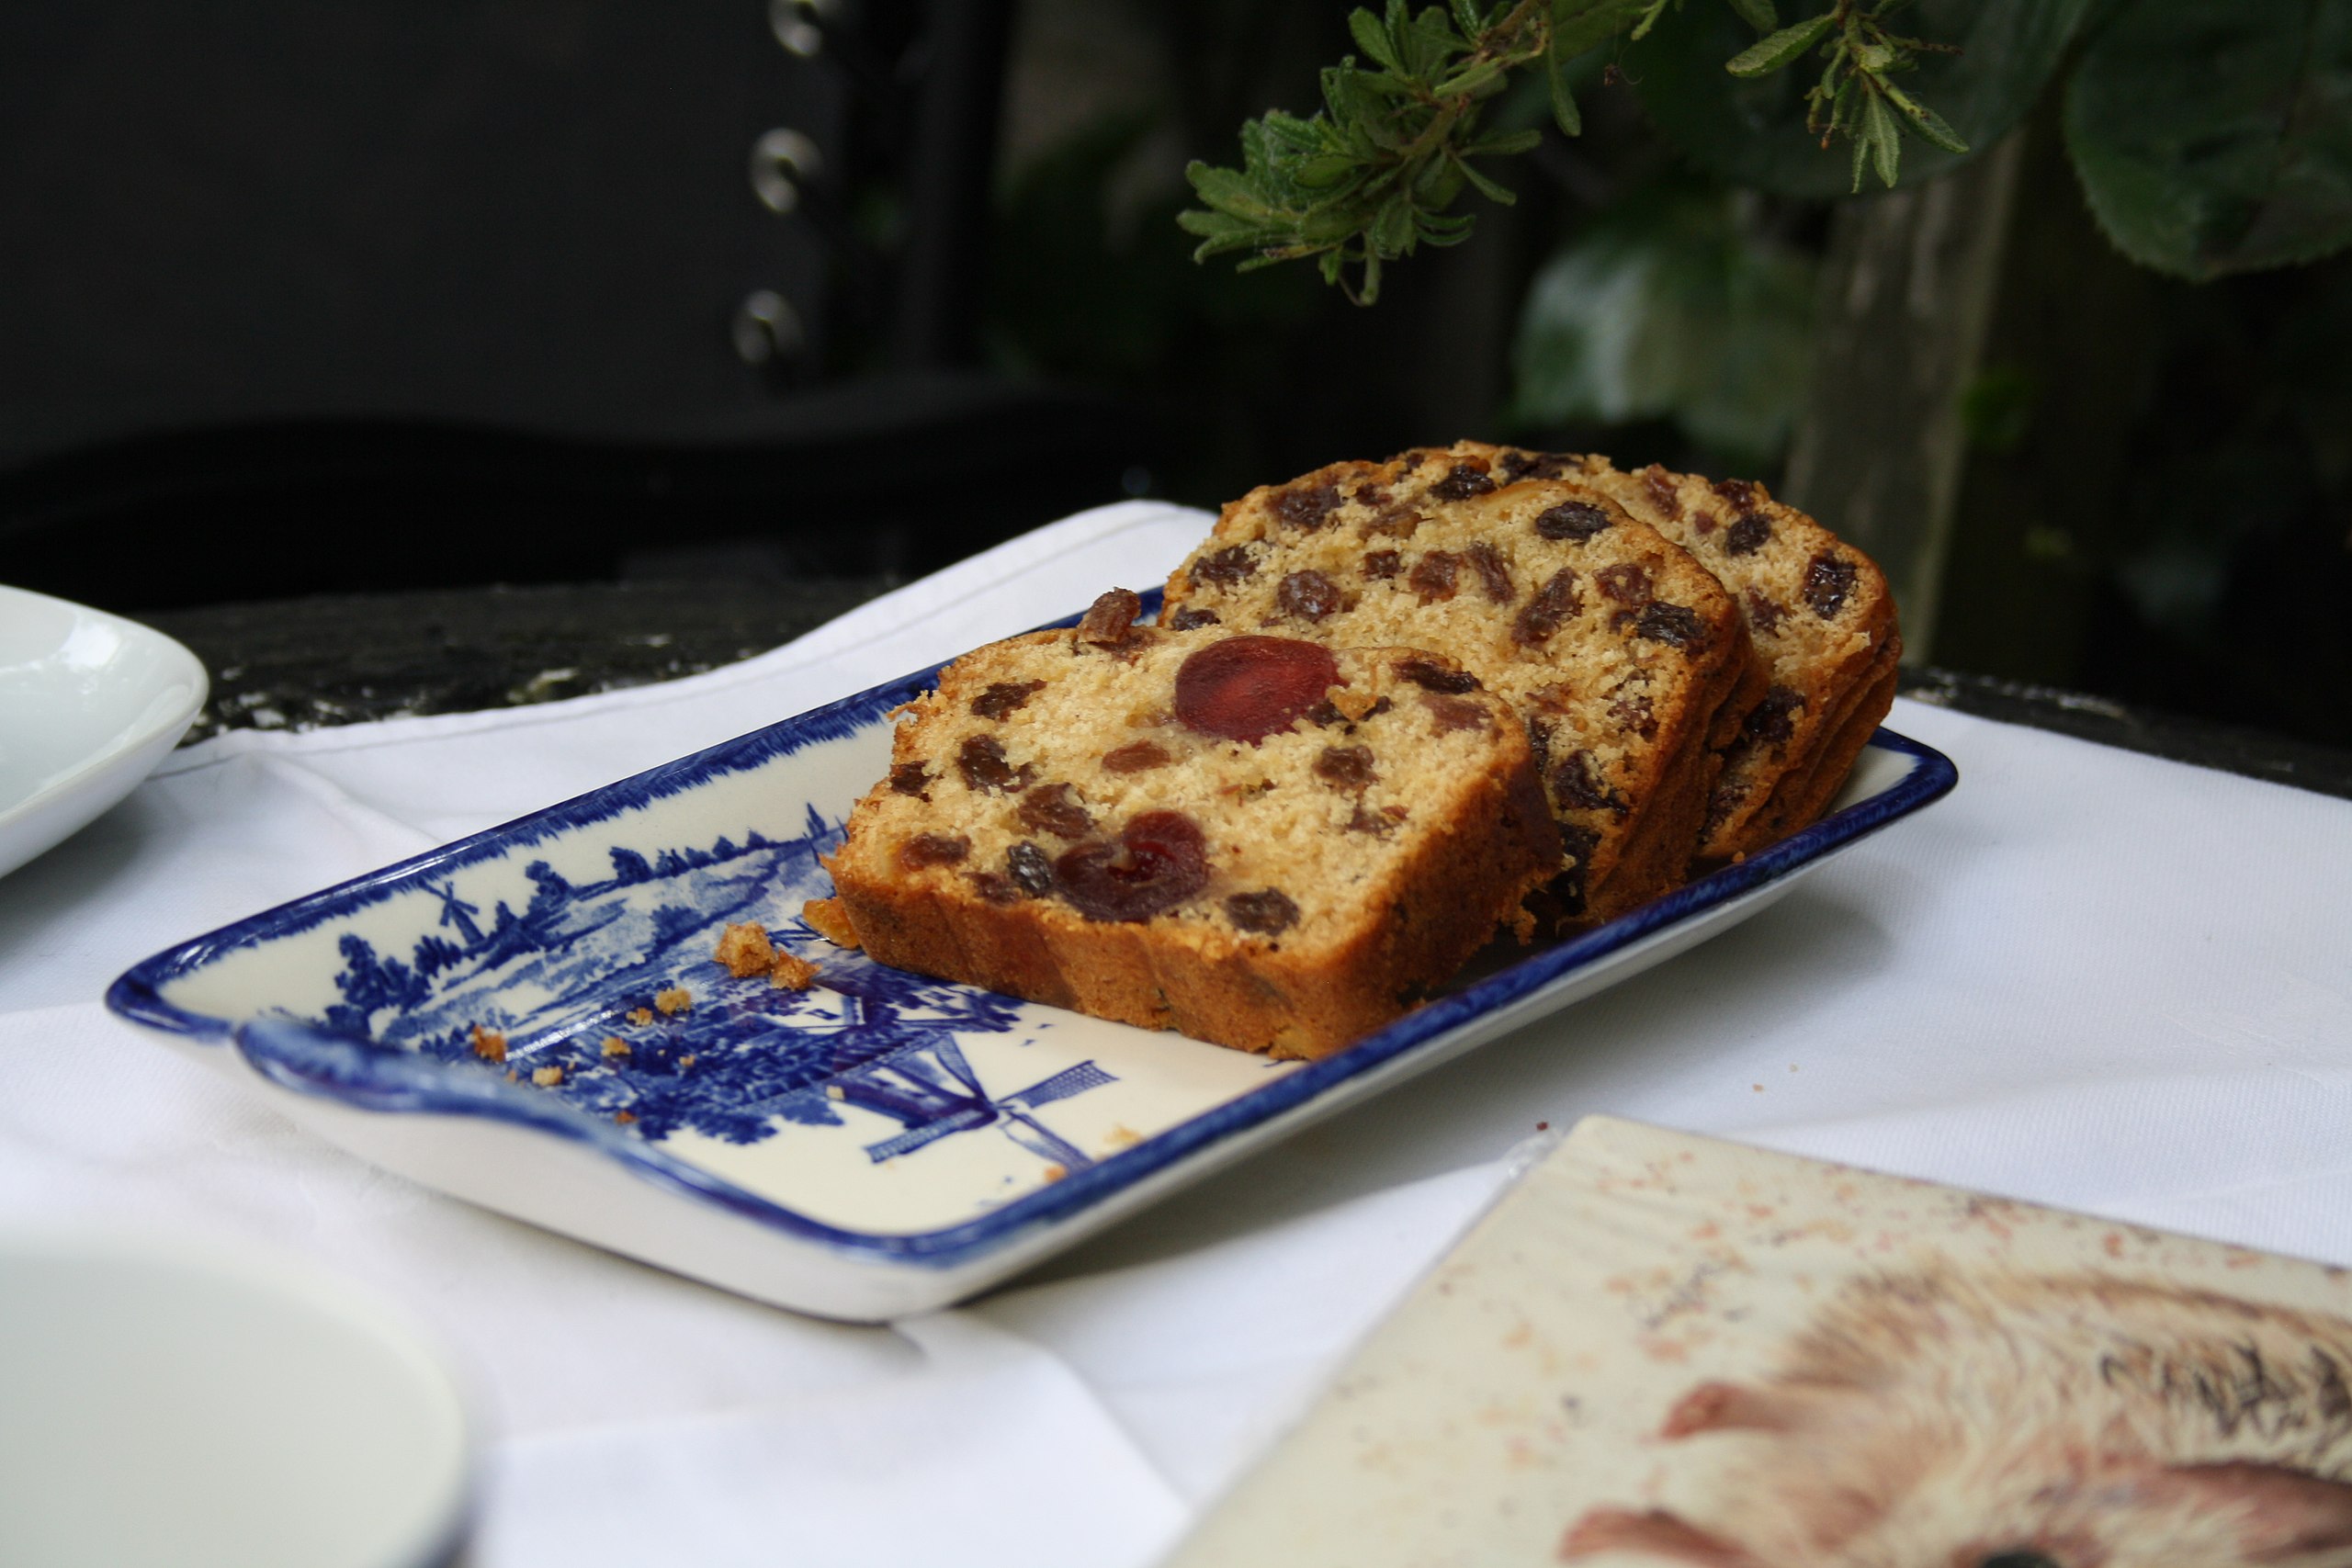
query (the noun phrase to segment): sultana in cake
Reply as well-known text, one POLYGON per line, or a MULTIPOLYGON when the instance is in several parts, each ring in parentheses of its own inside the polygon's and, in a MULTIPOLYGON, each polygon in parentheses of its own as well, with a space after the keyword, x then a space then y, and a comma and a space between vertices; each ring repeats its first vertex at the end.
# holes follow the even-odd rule
POLYGON ((1419 449, 1384 463, 1338 463, 1281 486, 1262 487, 1225 508, 1213 534, 1169 580, 1165 616, 1170 626, 1317 637, 1351 644, 1424 646, 1454 660, 1521 714, 1568 858, 1559 888, 1571 914, 1606 920, 1679 884, 1699 840, 1722 758, 1766 684, 1738 607, 1720 582, 1687 551, 1589 485, 1513 475, 1495 459, 1499 449, 1453 453, 1419 449))
POLYGON ((1335 648, 1295 638, 1136 626, 1136 595, 1114 590, 1074 629, 1035 633, 976 650, 945 669, 935 690, 902 709, 888 776, 854 808, 843 846, 826 862, 855 938, 878 962, 1277 1056, 1322 1056, 1390 1021, 1453 974, 1558 866, 1560 845, 1536 778, 1527 733, 1509 707, 1449 660, 1405 648, 1335 648))

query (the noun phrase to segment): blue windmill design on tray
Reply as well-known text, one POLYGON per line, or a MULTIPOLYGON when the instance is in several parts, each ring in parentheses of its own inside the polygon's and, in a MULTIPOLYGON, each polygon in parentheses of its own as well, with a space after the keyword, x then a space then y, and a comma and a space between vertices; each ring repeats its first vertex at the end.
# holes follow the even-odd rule
POLYGON ((741 1145, 763 1142, 786 1126, 843 1127, 843 1104, 899 1121, 903 1131, 865 1147, 876 1163, 906 1156, 950 1135, 998 1127, 1019 1146, 1069 1170, 1092 1162, 1039 1118, 1039 1109, 1117 1080, 1090 1060, 996 1099, 984 1090, 957 1036, 1010 1035, 1025 1023, 1017 999, 888 968, 821 942, 797 914, 804 899, 831 891, 816 856, 839 841, 842 825, 808 807, 803 831, 787 839, 724 835, 707 847, 608 848, 611 874, 575 882, 538 859, 522 868, 529 894, 520 911, 495 892, 514 874, 503 864, 460 889, 458 874, 420 883, 423 907, 433 914, 405 959, 384 954, 355 931, 340 937, 339 1001, 311 1021, 334 1033, 432 1055, 459 1069, 499 1070, 657 1141, 683 1130, 741 1145), (821 984, 804 992, 775 988, 763 977, 733 978, 711 956, 725 926, 755 919, 778 943, 819 963, 821 984), (507 1054, 496 1064, 482 1058, 478 1030, 504 1037, 507 1054), (657 1011, 650 1001, 683 986, 692 1005, 657 1011))
POLYGON ((836 1077, 826 1089, 829 1096, 899 1120, 904 1130, 865 1148, 876 1163, 913 1152, 943 1137, 997 1124, 1018 1145, 1067 1171, 1092 1164, 1091 1158, 1043 1123, 1035 1113, 1044 1106, 1117 1080, 1091 1060, 1071 1066, 1023 1089, 996 1100, 987 1095, 957 1043, 951 1036, 903 1051, 836 1077))

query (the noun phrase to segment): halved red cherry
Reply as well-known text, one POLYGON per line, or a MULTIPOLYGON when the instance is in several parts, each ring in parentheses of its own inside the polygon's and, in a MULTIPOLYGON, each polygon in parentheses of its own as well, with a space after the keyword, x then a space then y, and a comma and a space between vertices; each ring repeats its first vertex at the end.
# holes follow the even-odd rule
POLYGON ((1254 744, 1285 728, 1321 700, 1340 678, 1336 660, 1329 649, 1314 643, 1264 636, 1242 636, 1221 640, 1192 653, 1179 668, 1175 682, 1174 713, 1182 724, 1202 734, 1254 744))
POLYGON ((1076 846, 1057 858, 1052 867, 1057 889, 1088 919, 1104 921, 1140 921, 1192 898, 1207 884, 1209 874, 1204 838, 1196 823, 1181 812, 1159 810, 1140 814, 1126 824, 1117 843, 1097 841, 1076 846))

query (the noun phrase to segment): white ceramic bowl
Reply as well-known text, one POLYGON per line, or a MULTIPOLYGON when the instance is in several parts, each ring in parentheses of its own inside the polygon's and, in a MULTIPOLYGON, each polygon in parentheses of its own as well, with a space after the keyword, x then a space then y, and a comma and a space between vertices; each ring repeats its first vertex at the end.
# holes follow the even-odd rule
POLYGON ((467 1416, 452 1382, 403 1323, 356 1291, 293 1260, 237 1247, 145 1236, 18 1233, 0 1237, 0 1563, 27 1568, 427 1568, 450 1561, 466 1517, 467 1416))
POLYGON ((119 616, 27 591, 0 587, 0 875, 13 870, 76 831, 129 793, 175 744, 202 706, 209 686, 201 661, 175 640, 119 616))

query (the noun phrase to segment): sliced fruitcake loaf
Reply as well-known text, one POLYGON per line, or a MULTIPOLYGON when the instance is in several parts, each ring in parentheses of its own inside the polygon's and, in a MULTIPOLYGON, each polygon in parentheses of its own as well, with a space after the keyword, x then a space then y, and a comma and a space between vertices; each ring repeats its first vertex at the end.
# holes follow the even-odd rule
POLYGON ((1453 974, 1556 870, 1560 848, 1516 716, 1448 660, 1409 649, 1338 649, 1295 639, 1136 626, 1136 595, 1115 590, 1075 629, 1034 633, 967 654, 902 713, 889 775, 854 807, 842 848, 827 862, 855 938, 879 961, 1113 1019, 1279 1055, 1322 1056, 1388 1021, 1453 974))
POLYGON ((1699 857, 1702 865, 1716 864, 1763 848, 1809 821, 1825 807, 1892 702, 1901 646, 1893 597, 1876 563, 1804 513, 1772 499, 1763 485, 1736 479, 1713 482, 1653 466, 1628 474, 1601 457, 1535 453, 1463 443, 1454 451, 1490 458, 1506 473, 1583 479, 1690 550, 1738 598, 1758 656, 1770 670, 1770 684, 1746 714, 1717 783, 1699 857))
POLYGON ((1163 618, 1171 627, 1212 623, 1230 632, 1311 636, 1340 643, 1429 647, 1456 660, 1522 715, 1569 861, 1559 889, 1570 914, 1604 920, 1679 883, 1691 857, 1720 763, 1712 746, 1728 742, 1763 681, 1738 610, 1719 582, 1686 551, 1589 487, 1542 480, 1513 482, 1484 456, 1416 450, 1382 463, 1340 463, 1227 506, 1210 538, 1170 578, 1163 618))

